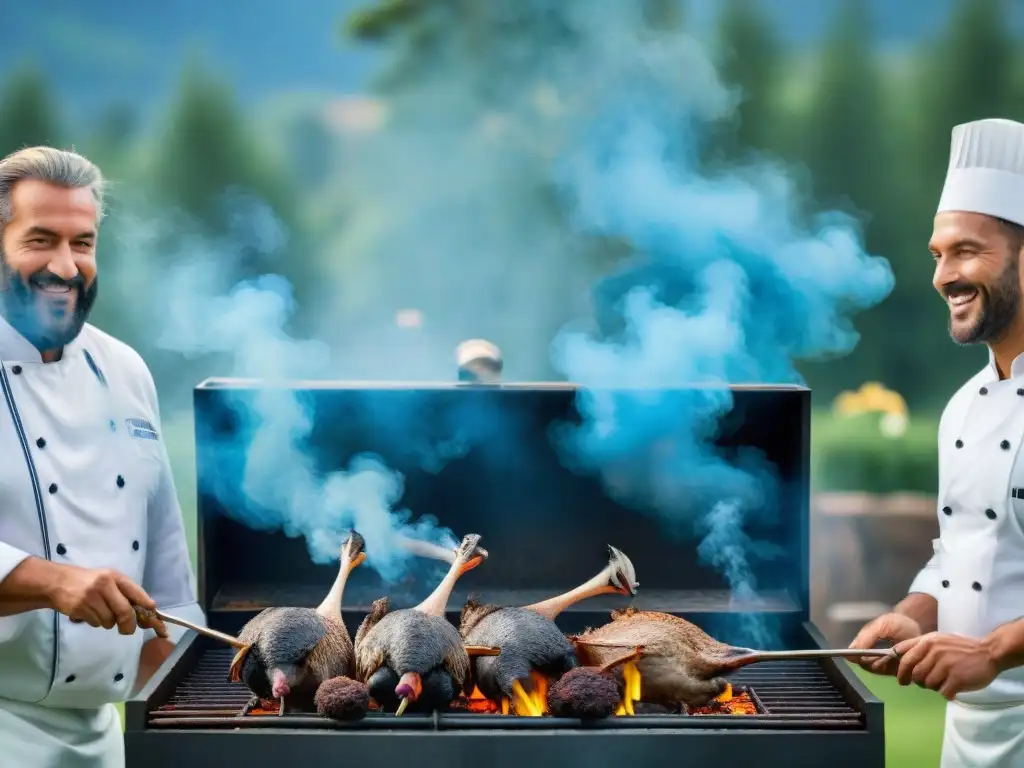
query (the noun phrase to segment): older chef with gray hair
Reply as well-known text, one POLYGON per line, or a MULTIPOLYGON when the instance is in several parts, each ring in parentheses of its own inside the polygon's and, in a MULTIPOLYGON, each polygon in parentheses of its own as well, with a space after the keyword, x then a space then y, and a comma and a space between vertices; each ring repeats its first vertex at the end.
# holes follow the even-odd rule
POLYGON ((933 285, 949 306, 951 337, 959 344, 986 344, 989 363, 951 397, 939 424, 939 482, 937 507, 940 535, 933 543, 934 555, 911 584, 908 596, 891 612, 866 625, 851 646, 868 649, 882 639, 895 643, 897 661, 864 662, 867 668, 880 674, 895 674, 902 685, 914 683, 940 692, 948 700, 941 765, 945 768, 1017 768, 1024 765, 1024 585, 1024 311, 1021 256, 1024 249, 1024 124, 996 118, 962 124, 953 129, 949 166, 929 246, 934 260, 933 285))
POLYGON ((165 608, 200 625, 206 620, 195 600, 194 579, 167 453, 163 443, 154 380, 137 352, 85 322, 98 294, 96 248, 103 207, 103 178, 98 168, 80 155, 45 147, 27 148, 0 160, 0 624, 0 745, 2 765, 63 768, 116 768, 124 765, 123 736, 114 702, 124 701, 168 656, 178 635, 157 619, 137 615, 135 609, 165 608))

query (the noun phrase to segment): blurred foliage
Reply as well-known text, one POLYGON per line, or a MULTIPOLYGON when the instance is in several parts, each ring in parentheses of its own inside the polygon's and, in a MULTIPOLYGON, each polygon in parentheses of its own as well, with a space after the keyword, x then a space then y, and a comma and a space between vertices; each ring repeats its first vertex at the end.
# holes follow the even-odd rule
POLYGON ((779 128, 786 124, 780 120, 777 83, 784 63, 782 50, 768 16, 759 7, 756 0, 723 0, 723 7, 719 18, 717 34, 718 68, 722 81, 733 86, 742 85, 735 122, 731 132, 722 131, 716 143, 727 157, 738 158, 751 151, 779 150, 780 146, 779 128))
MULTIPOLYGON (((813 56, 787 51, 779 41, 780 33, 759 0, 721 0, 712 50, 724 81, 739 90, 739 102, 734 118, 716 127, 709 160, 715 164, 744 162, 756 156, 776 157, 790 163, 797 188, 806 192, 807 214, 837 208, 859 221, 867 249, 890 260, 897 282, 892 296, 880 306, 853 319, 863 339, 853 353, 842 359, 799 364, 816 395, 828 399, 867 380, 882 380, 904 394, 913 409, 937 410, 983 362, 984 351, 976 348, 950 354, 947 310, 930 285, 932 263, 927 257, 927 242, 948 159, 949 131, 957 122, 994 116, 1024 119, 1024 58, 1007 31, 1008 0, 956 0, 946 28, 918 48, 895 54, 879 47, 866 0, 835 0, 830 27, 813 56)), ((349 19, 350 35, 384 43, 393 62, 382 94, 391 95, 419 81, 479 19, 461 13, 458 0, 380 0, 368 3, 349 19)), ((650 24, 671 29, 685 22, 684 3, 666 0, 647 7, 650 24)), ((483 72, 491 54, 479 54, 483 72)), ((537 33, 517 28, 508 34, 537 33)))
POLYGON ((884 437, 880 427, 882 415, 878 413, 838 417, 830 413, 816 413, 812 422, 812 486, 815 491, 862 491, 876 493, 909 492, 937 494, 938 451, 937 442, 937 420, 912 415, 907 431, 900 437, 884 437))
POLYGON ((376 41, 386 38, 396 27, 416 20, 429 3, 421 0, 385 0, 375 6, 358 10, 349 17, 343 28, 345 34, 364 41, 376 41))
MULTIPOLYGON (((716 163, 744 162, 754 155, 785 160, 806 194, 807 214, 832 205, 857 216, 869 250, 888 258, 896 275, 896 289, 887 302, 853 320, 863 339, 851 355, 840 360, 800 364, 819 402, 870 380, 884 381, 907 398, 914 424, 904 441, 914 442, 920 411, 936 412, 958 386, 984 363, 983 349, 955 350, 947 336, 947 310, 930 286, 931 261, 925 248, 947 164, 950 130, 955 123, 997 115, 1024 121, 1024 51, 1006 21, 1010 0, 956 0, 945 27, 916 47, 895 52, 880 46, 864 0, 833 0, 830 29, 811 52, 782 45, 782 32, 761 0, 721 0, 713 39, 706 40, 726 82, 737 89, 740 99, 735 119, 718 127, 712 147, 716 163)), ((153 123, 141 120, 131 104, 109 104, 98 123, 86 124, 64 111, 41 76, 28 68, 10 72, 0 86, 0 155, 31 143, 69 143, 98 160, 109 175, 215 230, 221 222, 213 199, 228 189, 244 189, 267 202, 291 237, 285 258, 254 254, 240 261, 239 278, 270 269, 290 278, 301 306, 321 312, 323 291, 335 298, 357 295, 363 312, 386 287, 364 252, 372 222, 351 217, 351 199, 367 191, 344 184, 347 161, 372 146, 372 132, 358 135, 331 125, 322 108, 282 123, 271 152, 265 120, 251 118, 217 70, 189 61, 163 115, 153 123)), ((478 64, 472 84, 489 110, 531 99, 537 83, 518 83, 504 71, 494 40, 514 36, 528 44, 513 49, 528 52, 562 39, 566 32, 524 12, 502 26, 471 0, 369 0, 343 23, 347 37, 378 44, 391 60, 374 90, 391 102, 444 69, 435 65, 454 55, 478 64)), ((155 354, 145 332, 119 311, 116 292, 102 291, 94 318, 102 327, 136 345, 148 359, 155 354)), ((643 0, 651 28, 670 31, 688 26, 685 1, 643 0)), ((122 259, 140 260, 149 254, 124 253, 110 244, 119 241, 115 199, 101 248, 104 267, 115 272, 122 259)), ((588 244, 595 266, 609 269, 630 244, 588 244)), ((543 125, 507 125, 544 147, 543 125)), ((558 217, 548 189, 537 184, 537 209, 558 217)), ((466 125, 487 124, 487 115, 465 115, 466 125)), ((830 463, 828 478, 848 477, 830 463)), ((543 171, 543 152, 530 159, 543 171)), ((387 211, 378 211, 373 221, 387 222, 387 211)))
POLYGON ((11 74, 0 93, 0 158, 27 146, 48 145, 61 145, 62 137, 56 106, 51 98, 47 84, 41 74, 35 70, 27 67, 11 74))

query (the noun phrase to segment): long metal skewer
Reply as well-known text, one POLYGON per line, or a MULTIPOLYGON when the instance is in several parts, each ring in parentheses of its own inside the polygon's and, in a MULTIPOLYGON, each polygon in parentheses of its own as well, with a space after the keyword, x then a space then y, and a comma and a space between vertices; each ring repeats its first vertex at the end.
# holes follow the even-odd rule
POLYGON ((235 637, 206 627, 201 626, 189 621, 163 612, 159 610, 150 611, 139 606, 134 606, 136 613, 142 618, 155 616, 164 622, 177 625, 194 631, 209 638, 237 648, 246 648, 247 644, 235 637))
POLYGON ((838 657, 843 658, 898 658, 894 649, 848 649, 820 649, 773 651, 751 651, 749 655, 766 660, 784 660, 788 659, 797 660, 838 657))

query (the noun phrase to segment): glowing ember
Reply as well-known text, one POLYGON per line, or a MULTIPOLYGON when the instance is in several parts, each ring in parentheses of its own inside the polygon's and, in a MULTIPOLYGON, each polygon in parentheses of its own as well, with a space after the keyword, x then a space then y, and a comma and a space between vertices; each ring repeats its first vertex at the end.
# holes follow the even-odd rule
MULTIPOLYGON (((486 715, 496 714, 535 717, 541 717, 549 714, 547 696, 552 680, 533 670, 527 687, 516 682, 513 688, 514 693, 511 699, 504 698, 498 702, 488 699, 475 685, 469 695, 461 694, 451 703, 450 710, 486 715)), ((745 688, 735 689, 728 684, 724 691, 707 705, 699 708, 685 708, 689 715, 755 715, 759 713, 755 701, 745 688)), ((637 714, 635 706, 641 699, 642 684, 639 670, 633 661, 622 665, 624 684, 623 699, 615 712, 615 716, 633 716, 637 714)), ((251 715, 278 715, 278 702, 264 701, 251 715)), ((371 699, 369 707, 371 711, 380 711, 379 705, 371 699)))
POLYGON ((690 715, 754 715, 758 714, 757 706, 749 693, 745 689, 737 692, 730 685, 721 695, 704 707, 688 709, 690 715))
POLYGON ((280 702, 275 700, 271 700, 261 699, 259 705, 251 710, 248 714, 255 716, 266 716, 271 715, 276 716, 279 714, 280 702))
POLYGON ((477 686, 466 699, 466 707, 467 711, 478 713, 493 714, 497 713, 498 709, 498 705, 484 696, 477 686))

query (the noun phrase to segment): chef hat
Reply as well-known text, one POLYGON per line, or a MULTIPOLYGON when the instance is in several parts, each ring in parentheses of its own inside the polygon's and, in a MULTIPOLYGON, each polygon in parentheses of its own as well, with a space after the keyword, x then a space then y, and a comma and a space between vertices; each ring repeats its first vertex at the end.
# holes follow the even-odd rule
POLYGON ((953 130, 948 170, 937 212, 960 211, 979 213, 1007 220, 1024 226, 1024 124, 1006 119, 985 119, 955 126, 953 130))

